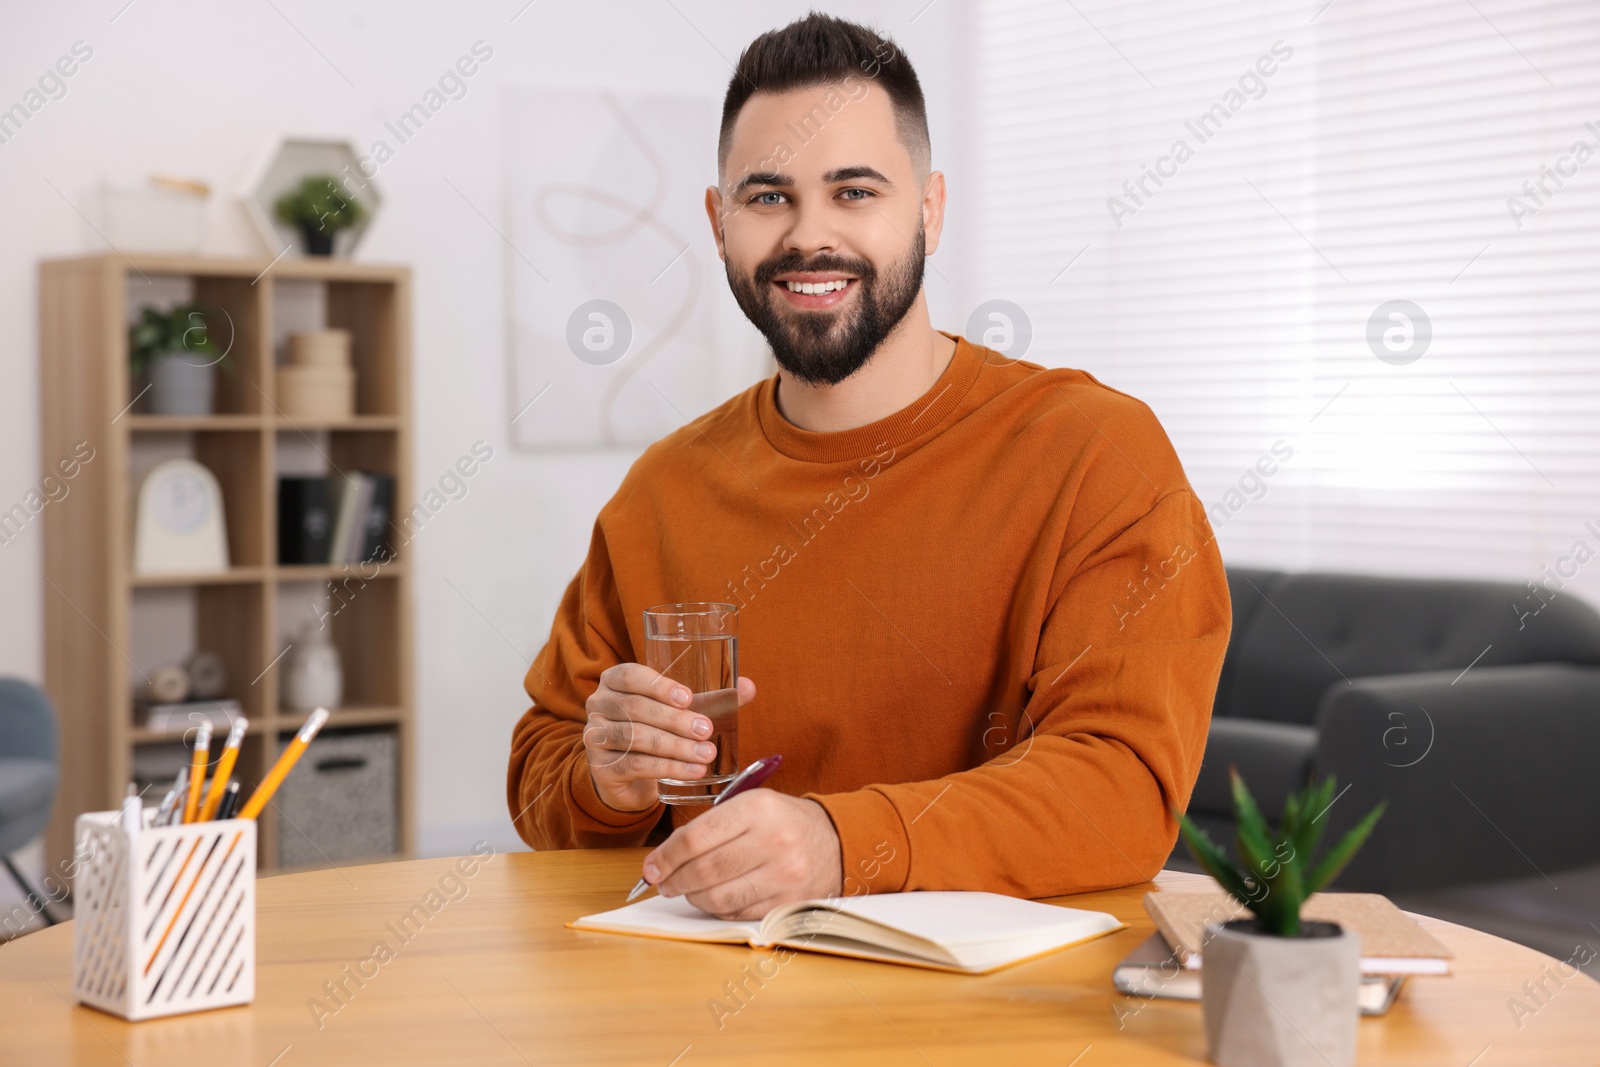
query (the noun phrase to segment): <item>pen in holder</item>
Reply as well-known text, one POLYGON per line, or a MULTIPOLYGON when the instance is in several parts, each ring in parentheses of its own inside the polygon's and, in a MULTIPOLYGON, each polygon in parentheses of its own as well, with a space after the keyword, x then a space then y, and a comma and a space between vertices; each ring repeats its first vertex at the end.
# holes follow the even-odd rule
POLYGON ((135 835, 124 829, 119 811, 81 814, 76 822, 78 872, 75 884, 73 991, 78 1000, 131 1021, 251 1002, 254 994, 255 943, 256 820, 237 818, 156 827, 147 824, 135 835))

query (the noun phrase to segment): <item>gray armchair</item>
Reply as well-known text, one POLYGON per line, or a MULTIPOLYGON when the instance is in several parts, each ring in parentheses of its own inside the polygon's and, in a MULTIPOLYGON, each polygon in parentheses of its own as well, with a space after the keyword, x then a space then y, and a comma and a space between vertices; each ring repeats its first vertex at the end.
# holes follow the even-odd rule
POLYGON ((0 678, 0 859, 28 897, 31 906, 49 923, 56 922, 46 908, 44 896, 31 886, 12 861, 10 854, 39 836, 48 824, 58 781, 56 716, 46 695, 35 686, 15 678, 0 678))
MULTIPOLYGON (((1269 818, 1276 818, 1289 791, 1310 776, 1337 775, 1341 791, 1328 813, 1327 836, 1339 835, 1383 797, 1390 805, 1369 842, 1339 881, 1340 887, 1389 893, 1423 892, 1600 863, 1600 806, 1593 804, 1593 761, 1600 752, 1600 613, 1569 592, 1539 598, 1513 583, 1417 579, 1228 568, 1235 623, 1216 695, 1208 746, 1188 811, 1221 844, 1233 841, 1227 768, 1236 764, 1269 818)), ((1181 840, 1173 853, 1174 866, 1193 868, 1181 840)))

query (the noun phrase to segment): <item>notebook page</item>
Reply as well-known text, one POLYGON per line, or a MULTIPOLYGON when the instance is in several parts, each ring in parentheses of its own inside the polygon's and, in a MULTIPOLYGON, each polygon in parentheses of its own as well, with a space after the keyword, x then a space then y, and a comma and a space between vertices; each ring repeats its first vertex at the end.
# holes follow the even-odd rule
POLYGON ((950 891, 922 891, 846 898, 836 903, 840 910, 949 947, 987 943, 1048 942, 1063 934, 1082 936, 1122 925, 1107 913, 1068 908, 987 892, 950 891))
POLYGON ((697 908, 682 896, 669 898, 657 895, 617 909, 580 918, 571 924, 575 928, 626 932, 689 940, 706 941, 746 942, 756 938, 760 924, 756 922, 736 922, 715 918, 697 908))

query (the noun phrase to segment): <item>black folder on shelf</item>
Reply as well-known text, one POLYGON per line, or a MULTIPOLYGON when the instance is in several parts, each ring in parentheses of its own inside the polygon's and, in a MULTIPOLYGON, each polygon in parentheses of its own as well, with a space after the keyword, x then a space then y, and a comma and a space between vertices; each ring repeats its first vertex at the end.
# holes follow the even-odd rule
POLYGON ((328 479, 324 477, 280 477, 278 488, 278 563, 288 565, 323 564, 329 560, 333 520, 329 505, 328 479))

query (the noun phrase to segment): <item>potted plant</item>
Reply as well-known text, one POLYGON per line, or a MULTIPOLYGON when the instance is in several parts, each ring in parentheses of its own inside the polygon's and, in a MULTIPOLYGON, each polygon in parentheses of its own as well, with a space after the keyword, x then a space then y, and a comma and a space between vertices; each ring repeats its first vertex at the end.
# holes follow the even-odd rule
POLYGON ((1354 1063, 1360 962, 1359 937, 1334 923, 1301 920, 1302 903, 1337 877, 1364 843, 1387 804, 1382 801, 1313 867, 1324 824, 1322 818, 1335 798, 1333 777, 1289 796, 1276 834, 1271 831, 1236 769, 1230 767, 1239 856, 1245 866, 1239 868, 1188 816, 1177 812, 1180 832, 1195 860, 1253 915, 1208 927, 1201 968, 1201 996, 1210 1062, 1227 1067, 1344 1067, 1354 1063))
POLYGON ((129 355, 131 376, 135 382, 147 378, 149 396, 147 411, 163 415, 206 415, 212 412, 215 367, 220 364, 231 371, 226 352, 213 340, 211 326, 220 313, 203 302, 189 301, 164 312, 151 305, 142 308, 138 319, 129 327, 129 355))
POLYGON ((275 213, 280 220, 300 230, 308 254, 326 256, 332 254, 334 236, 337 232, 355 226, 366 218, 366 209, 360 202, 344 194, 332 175, 312 175, 304 178, 295 186, 277 198, 274 204, 275 213))

